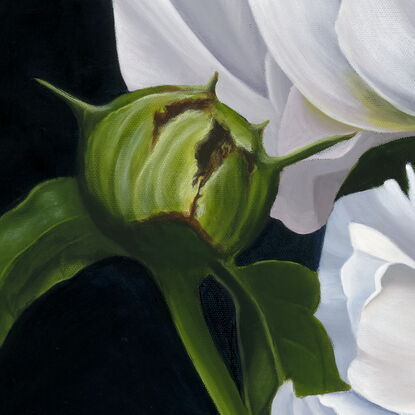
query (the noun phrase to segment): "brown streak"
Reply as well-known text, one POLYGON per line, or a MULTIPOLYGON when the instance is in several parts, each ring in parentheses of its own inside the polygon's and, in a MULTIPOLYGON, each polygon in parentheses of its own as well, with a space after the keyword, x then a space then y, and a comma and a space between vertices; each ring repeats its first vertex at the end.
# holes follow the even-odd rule
POLYGON ((164 107, 164 109, 155 112, 153 118, 153 122, 154 126, 153 130, 152 145, 154 146, 159 138, 160 130, 164 125, 172 119, 176 117, 186 111, 191 110, 205 111, 209 109, 212 101, 210 98, 206 98, 202 99, 186 99, 179 101, 173 103, 164 107))
POLYGON ((190 212, 189 210, 190 217, 194 218, 198 205, 198 201, 202 195, 201 196, 201 191, 202 185, 203 184, 199 183, 197 193, 193 199, 193 200, 190 207, 190 212))
POLYGON ((255 166, 255 156, 247 150, 237 146, 228 129, 216 121, 214 121, 213 127, 206 138, 198 144, 195 155, 198 165, 198 169, 193 180, 193 186, 198 185, 198 191, 192 202, 190 209, 190 216, 195 217, 198 202, 201 196, 201 192, 202 188, 207 182, 214 172, 223 164, 225 159, 233 152, 238 152, 245 158, 249 174, 252 172, 255 166))
POLYGON ((237 147, 228 130, 224 128, 216 121, 215 121, 211 130, 206 138, 198 144, 195 156, 197 160, 198 168, 193 181, 193 186, 200 180, 201 187, 205 184, 214 172, 216 170, 223 164, 223 162, 231 152, 235 151, 237 147))

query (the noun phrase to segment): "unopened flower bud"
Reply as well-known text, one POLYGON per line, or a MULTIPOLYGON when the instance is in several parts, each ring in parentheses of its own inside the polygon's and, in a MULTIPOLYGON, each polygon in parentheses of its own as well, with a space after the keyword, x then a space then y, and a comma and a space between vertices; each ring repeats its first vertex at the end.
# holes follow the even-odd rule
POLYGON ((101 227, 117 224, 133 228, 138 223, 155 220, 181 220, 191 225, 197 233, 223 254, 232 254, 247 246, 262 228, 275 198, 277 190, 279 172, 283 166, 279 160, 267 156, 262 145, 262 133, 266 124, 254 125, 217 99, 214 91, 217 78, 216 74, 206 86, 164 86, 140 90, 123 95, 106 106, 96 107, 84 103, 54 87, 41 81, 67 101, 77 115, 83 136, 80 147, 80 182, 87 201, 100 216, 99 222, 101 227))

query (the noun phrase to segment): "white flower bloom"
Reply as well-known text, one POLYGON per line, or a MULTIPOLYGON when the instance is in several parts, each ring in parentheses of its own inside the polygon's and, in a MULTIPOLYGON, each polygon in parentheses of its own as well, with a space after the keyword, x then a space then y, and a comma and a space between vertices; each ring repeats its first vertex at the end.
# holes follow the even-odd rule
POLYGON ((283 385, 274 402, 275 414, 342 415, 415 414, 414 392, 415 388, 415 173, 408 164, 409 198, 405 195, 395 180, 387 180, 383 186, 344 197, 337 202, 328 222, 319 274, 321 281, 322 299, 317 315, 325 326, 333 342, 337 361, 341 375, 350 382, 354 391, 299 399, 294 397, 290 384, 283 385))
POLYGON ((220 99, 253 122, 271 119, 264 138, 265 149, 272 155, 280 155, 309 142, 329 136, 365 130, 353 139, 283 170, 279 193, 271 214, 296 232, 307 233, 317 229, 326 222, 338 189, 356 160, 369 148, 397 138, 412 135, 415 129, 415 84, 413 77, 415 66, 415 6, 411 0, 364 0, 355 0, 247 0, 114 0, 114 9, 117 46, 122 74, 129 90, 160 84, 201 84, 216 70, 222 76, 218 88, 220 99))

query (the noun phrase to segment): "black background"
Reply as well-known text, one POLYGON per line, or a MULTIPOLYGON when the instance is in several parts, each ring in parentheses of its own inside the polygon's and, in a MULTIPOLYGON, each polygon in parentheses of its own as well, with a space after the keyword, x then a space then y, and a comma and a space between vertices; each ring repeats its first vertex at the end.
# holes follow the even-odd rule
MULTIPOLYGON (((112 258, 93 265, 74 278, 55 287, 29 307, 16 324, 0 352, 0 411, 1 415, 133 414, 217 414, 176 334, 161 296, 143 266, 123 258, 112 258)), ((51 94, 33 81, 34 76, 43 78, 91 103, 101 104, 126 91, 117 63, 111 1, 104 0, 3 0, 1 4, 0 49, 2 56, 0 60, 0 212, 4 212, 21 200, 34 185, 48 178, 73 175, 78 132, 75 120, 69 110, 51 94)), ((256 244, 238 258, 242 265, 261 259, 285 259, 297 261, 315 269, 319 258, 324 230, 305 236, 293 234, 275 220, 271 220, 256 244)), ((201 296, 208 322, 215 340, 237 383, 241 376, 236 346, 234 308, 227 294, 209 278, 201 288, 201 296)))

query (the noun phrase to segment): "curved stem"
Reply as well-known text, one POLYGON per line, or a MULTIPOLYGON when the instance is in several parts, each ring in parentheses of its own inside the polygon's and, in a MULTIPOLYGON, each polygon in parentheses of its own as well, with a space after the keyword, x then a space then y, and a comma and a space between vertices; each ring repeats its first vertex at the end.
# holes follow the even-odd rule
POLYGON ((157 269, 153 274, 163 294, 169 308, 174 323, 181 339, 198 373, 213 401, 220 415, 248 415, 247 409, 244 405, 238 390, 226 366, 213 341, 202 311, 199 293, 199 286, 200 282, 206 274, 204 270, 174 270, 170 268, 163 270, 157 269))
MULTIPOLYGON (((278 388, 282 383, 285 377, 285 372, 280 362, 280 359, 275 356, 279 354, 267 327, 263 332, 262 344, 268 345, 269 349, 264 348, 261 352, 265 358, 268 353, 269 363, 270 367, 274 367, 275 371, 275 391, 269 397, 268 401, 262 403, 261 407, 256 406, 254 409, 255 404, 251 402, 252 382, 249 378, 250 375, 249 366, 253 367, 251 359, 253 356, 245 353, 244 347, 245 343, 244 337, 249 339, 253 334, 252 330, 244 331, 240 320, 244 320, 244 317, 258 315, 259 311, 256 303, 243 286, 227 269, 221 261, 217 261, 210 264, 212 272, 217 281, 225 287, 231 295, 235 305, 238 310, 238 340, 240 349, 242 368, 244 374, 243 393, 245 403, 252 414, 263 415, 270 414, 274 395, 278 388)), ((259 336, 259 331, 254 334, 259 336)))
POLYGON ((324 138, 294 151, 286 155, 281 157, 277 157, 273 158, 273 162, 275 166, 278 170, 282 170, 285 167, 298 162, 311 156, 335 145, 343 141, 349 140, 354 137, 356 133, 351 134, 342 136, 335 136, 324 138))

